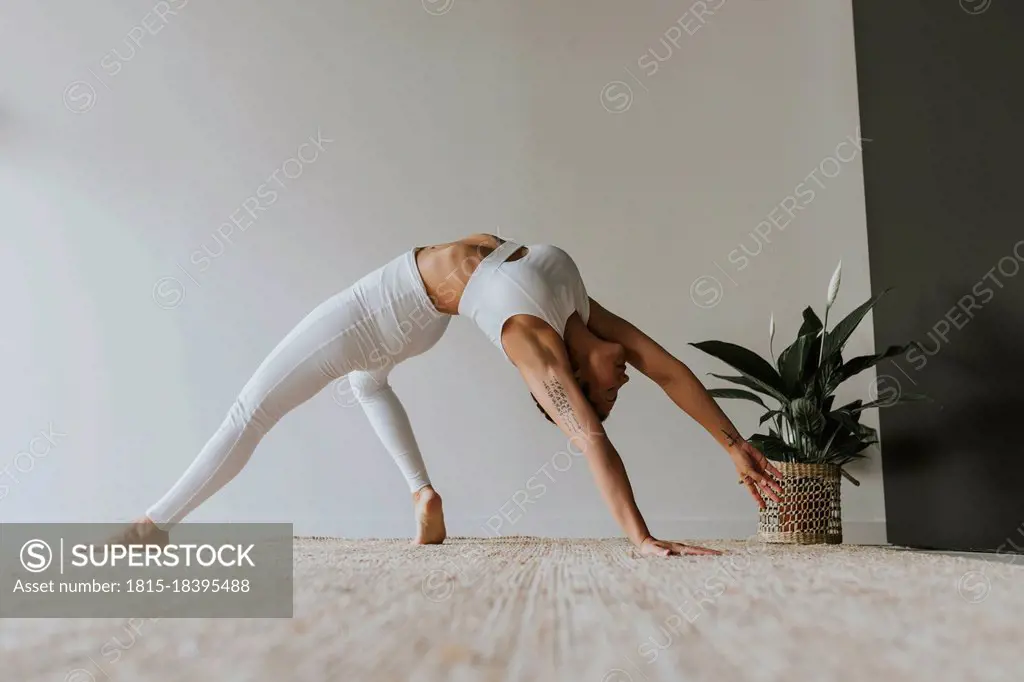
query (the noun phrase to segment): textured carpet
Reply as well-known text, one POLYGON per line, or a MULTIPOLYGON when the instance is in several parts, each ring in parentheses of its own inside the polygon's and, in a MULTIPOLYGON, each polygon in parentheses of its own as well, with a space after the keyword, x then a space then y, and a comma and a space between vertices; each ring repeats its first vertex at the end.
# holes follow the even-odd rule
POLYGON ((431 681, 491 680, 624 682, 770 680, 825 682, 833 680, 976 681, 1023 680, 1020 652, 1024 631, 1024 567, 949 556, 859 546, 811 547, 771 546, 755 542, 706 542, 731 553, 720 558, 640 558, 624 540, 454 539, 439 547, 411 547, 403 541, 295 540, 295 617, 290 620, 0 620, 0 677, 5 680, 96 681, 396 680, 431 681))

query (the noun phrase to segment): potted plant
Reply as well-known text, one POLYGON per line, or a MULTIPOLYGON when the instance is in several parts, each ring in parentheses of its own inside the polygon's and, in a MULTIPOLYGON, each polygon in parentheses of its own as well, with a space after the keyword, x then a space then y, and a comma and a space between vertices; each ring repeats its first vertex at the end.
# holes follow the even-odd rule
POLYGON ((877 430, 860 423, 861 414, 868 409, 925 399, 922 395, 901 393, 893 398, 851 402, 835 408, 835 391, 843 382, 887 358, 898 355, 917 344, 891 346, 880 353, 860 356, 844 361, 841 352, 857 325, 887 290, 865 302, 828 331, 828 316, 838 293, 841 276, 841 261, 830 281, 823 323, 811 306, 803 310, 803 320, 795 341, 774 358, 773 344, 775 332, 774 315, 770 317, 769 346, 772 363, 749 349, 719 340, 690 344, 726 363, 739 372, 738 376, 711 375, 743 387, 710 389, 712 397, 753 401, 765 409, 759 424, 769 423, 768 434, 755 434, 748 439, 770 459, 783 474, 781 502, 767 501, 767 507, 760 512, 759 533, 764 541, 809 544, 822 543, 837 544, 842 542, 840 495, 841 475, 860 485, 843 467, 851 461, 865 457, 864 449, 877 442, 877 430), (770 406, 764 398, 778 403, 770 406))

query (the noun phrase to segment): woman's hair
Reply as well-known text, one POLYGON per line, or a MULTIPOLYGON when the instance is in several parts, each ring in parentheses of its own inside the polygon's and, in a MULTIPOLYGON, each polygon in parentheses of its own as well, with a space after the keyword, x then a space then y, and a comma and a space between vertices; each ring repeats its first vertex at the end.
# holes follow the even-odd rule
MULTIPOLYGON (((608 415, 601 416, 597 411, 596 408, 590 400, 588 396, 588 384, 580 382, 580 386, 581 390, 589 403, 595 408, 595 413, 598 413, 599 421, 604 422, 608 415)), ((551 417, 544 409, 537 400, 535 396, 531 393, 531 395, 537 407, 548 421, 554 424, 554 421, 551 417)))

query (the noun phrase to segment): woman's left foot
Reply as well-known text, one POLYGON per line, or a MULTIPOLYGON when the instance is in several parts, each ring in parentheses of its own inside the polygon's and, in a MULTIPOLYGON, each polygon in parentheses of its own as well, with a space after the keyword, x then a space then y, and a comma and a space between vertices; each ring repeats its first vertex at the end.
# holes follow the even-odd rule
POLYGON ((431 486, 426 486, 413 494, 417 524, 417 533, 412 544, 439 544, 443 542, 446 536, 441 497, 431 486))
POLYGON ((151 544, 163 546, 169 543, 169 533, 159 527, 147 517, 132 523, 119 533, 106 542, 111 545, 130 545, 141 544, 146 545, 151 544))

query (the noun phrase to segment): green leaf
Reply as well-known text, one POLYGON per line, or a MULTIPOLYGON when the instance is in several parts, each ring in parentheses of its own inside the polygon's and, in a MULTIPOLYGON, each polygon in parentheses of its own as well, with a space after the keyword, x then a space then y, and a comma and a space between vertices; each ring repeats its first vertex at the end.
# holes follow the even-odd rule
POLYGON ((805 398, 798 398, 791 403, 791 410, 794 422, 799 431, 805 435, 816 436, 821 432, 825 425, 825 419, 818 407, 814 402, 805 398))
POLYGON ((823 391, 830 392, 834 377, 842 365, 843 361, 841 349, 838 349, 829 354, 825 354, 822 358, 821 365, 816 369, 817 379, 823 391))
POLYGON ((772 365, 755 353, 738 345, 720 341, 707 341, 689 344, 726 363, 764 387, 766 392, 785 395, 781 377, 772 365))
POLYGON ((796 397, 804 394, 802 382, 806 374, 805 370, 809 355, 810 349, 813 345, 815 335, 804 335, 799 337, 791 346, 787 348, 779 358, 782 380, 787 392, 790 397, 796 397))
POLYGON ((829 419, 838 423, 848 432, 859 438, 872 438, 876 437, 877 433, 875 429, 859 423, 860 412, 851 412, 841 409, 828 414, 829 419))
POLYGON ((798 336, 803 336, 810 333, 816 333, 820 332, 823 326, 822 322, 818 317, 812 308, 808 306, 803 312, 803 322, 798 332, 798 336))
POLYGON ((767 421, 772 418, 779 415, 785 415, 785 412, 782 410, 770 410, 761 417, 759 421, 759 425, 763 425, 767 421))
POLYGON ((859 412, 864 410, 879 407, 887 407, 908 402, 915 402, 928 401, 932 400, 926 395, 909 393, 900 393, 894 400, 888 399, 880 399, 867 403, 861 405, 851 410, 853 412, 859 412))
POLYGON ((785 395, 766 388, 763 385, 751 378, 746 376, 732 376, 710 373, 708 375, 746 387, 785 403, 788 400, 785 395))
POLYGON ((844 463, 851 460, 864 458, 863 450, 872 445, 878 442, 874 439, 863 439, 852 437, 843 441, 842 447, 834 452, 832 456, 836 460, 836 463, 844 463))
POLYGON ((838 432, 828 453, 824 456, 823 461, 833 463, 842 464, 853 459, 861 458, 865 455, 860 454, 866 447, 874 442, 873 439, 859 437, 844 428, 838 432))
POLYGON ((839 408, 839 410, 844 410, 850 412, 854 412, 858 411, 858 408, 863 404, 862 400, 858 399, 839 408))
POLYGON ((739 389, 721 388, 708 389, 708 394, 715 398, 728 399, 741 399, 755 402, 768 409, 759 396, 753 393, 739 389))
POLYGON ((845 462, 840 464, 840 473, 846 478, 850 481, 856 486, 860 486, 860 481, 847 472, 842 466, 845 462))
POLYGON ((886 289, 854 310, 835 326, 832 331, 827 334, 824 351, 824 356, 829 356, 835 351, 841 349, 867 313, 889 289, 886 289))
POLYGON ((798 451, 794 448, 788 445, 781 439, 776 436, 767 436, 760 434, 755 434, 748 439, 750 443, 764 454, 767 458, 777 461, 792 461, 798 455, 798 451))
POLYGON ((860 412, 852 412, 842 408, 828 414, 829 419, 837 423, 851 432, 855 430, 859 425, 860 412))
POLYGON ((842 425, 837 425, 831 436, 819 453, 819 458, 825 459, 829 456, 829 452, 832 445, 835 440, 837 435, 842 431, 842 425))
POLYGON ((886 350, 879 354, 864 355, 853 358, 842 365, 833 380, 834 386, 837 386, 844 381, 890 357, 902 354, 912 347, 916 347, 919 345, 916 342, 900 346, 895 345, 889 346, 886 350))
MULTIPOLYGON (((813 378, 818 382, 820 352, 823 336, 819 333, 813 337, 808 352, 807 362, 805 368, 805 378, 813 378)), ((827 361, 827 357, 822 359, 827 361)))

